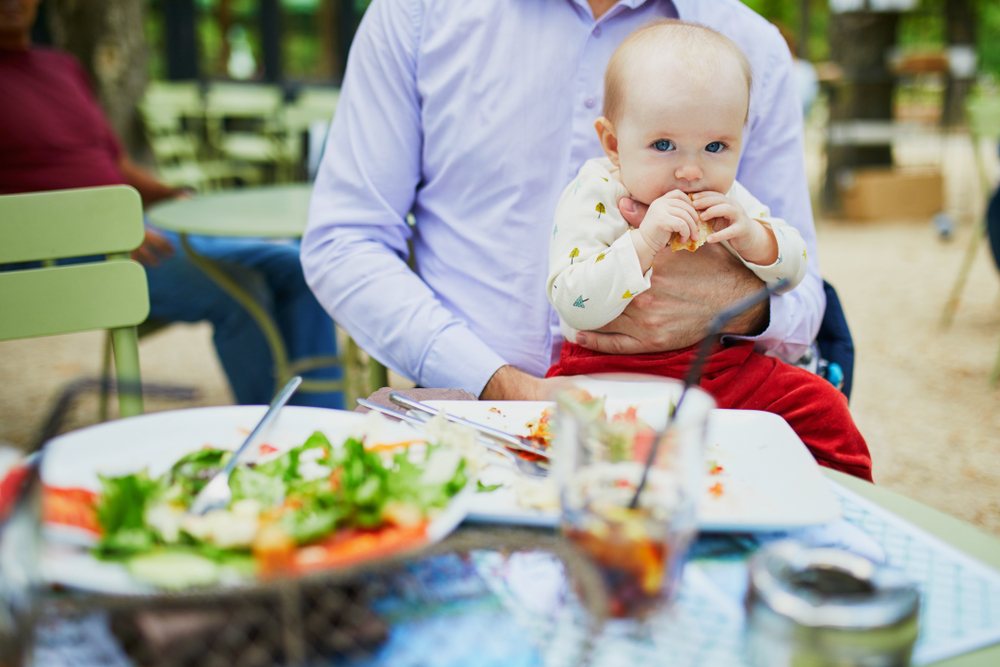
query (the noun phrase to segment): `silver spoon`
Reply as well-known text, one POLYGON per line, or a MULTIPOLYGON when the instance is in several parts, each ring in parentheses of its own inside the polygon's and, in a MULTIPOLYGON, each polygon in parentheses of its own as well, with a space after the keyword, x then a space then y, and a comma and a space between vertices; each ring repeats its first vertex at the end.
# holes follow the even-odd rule
POLYGON ((188 510, 189 514, 202 515, 210 511, 225 508, 233 498, 229 483, 229 479, 240 458, 263 434, 276 417, 279 411, 287 402, 302 383, 301 376, 293 376, 275 397, 263 416, 238 449, 233 452, 226 465, 210 479, 208 483, 199 493, 188 510))

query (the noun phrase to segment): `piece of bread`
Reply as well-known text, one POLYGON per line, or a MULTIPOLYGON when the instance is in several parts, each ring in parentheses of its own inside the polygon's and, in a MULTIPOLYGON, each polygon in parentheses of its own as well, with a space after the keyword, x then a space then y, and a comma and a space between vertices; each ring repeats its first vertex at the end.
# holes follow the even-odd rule
POLYGON ((705 243, 708 236, 713 231, 709 223, 702 221, 698 221, 698 236, 689 238, 686 242, 681 240, 680 236, 676 233, 672 235, 669 246, 672 251, 686 250, 691 252, 695 251, 705 243))

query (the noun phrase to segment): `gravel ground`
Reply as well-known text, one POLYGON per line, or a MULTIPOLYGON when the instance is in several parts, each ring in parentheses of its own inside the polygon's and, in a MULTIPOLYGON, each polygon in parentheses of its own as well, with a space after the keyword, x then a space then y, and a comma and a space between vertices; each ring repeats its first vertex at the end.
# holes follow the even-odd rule
MULTIPOLYGON (((1000 535, 1000 389, 989 388, 988 376, 1000 342, 1000 278, 985 252, 978 255, 954 323, 946 332, 939 324, 940 314, 969 237, 976 193, 971 191, 968 153, 951 158, 961 162, 958 177, 949 172, 948 209, 961 223, 953 241, 941 242, 927 220, 863 223, 819 220, 818 228, 824 276, 839 290, 856 341, 857 359, 852 410, 872 449, 877 482, 1000 535)), ((22 448, 32 441, 62 386, 76 377, 97 375, 103 334, 82 334, 52 338, 0 343, 0 439, 22 448)), ((200 391, 196 401, 148 400, 148 411, 203 405, 229 404, 232 400, 210 344, 210 330, 205 326, 176 325, 142 342, 141 357, 146 381, 191 385, 200 391)), ((96 398, 90 395, 77 402, 66 428, 96 422, 96 398)))

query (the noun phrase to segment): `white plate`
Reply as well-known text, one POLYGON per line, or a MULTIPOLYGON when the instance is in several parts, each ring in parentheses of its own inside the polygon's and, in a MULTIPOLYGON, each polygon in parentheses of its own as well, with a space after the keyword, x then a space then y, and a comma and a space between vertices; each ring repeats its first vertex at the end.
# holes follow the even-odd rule
MULTIPOLYGON (((787 423, 778 415, 758 411, 717 409, 710 411, 706 459, 715 461, 724 468, 722 474, 706 476, 704 496, 699 506, 699 526, 703 531, 754 532, 791 529, 830 522, 840 517, 839 504, 809 451, 787 423), (716 483, 723 484, 721 497, 710 493, 709 488, 716 483)), ((502 463, 486 467, 481 476, 483 484, 505 484, 495 491, 478 493, 472 498, 467 519, 478 522, 544 526, 555 526, 558 521, 558 499, 552 481, 535 482, 520 476, 502 463), (526 494, 548 502, 547 509, 532 509, 519 499, 526 494)), ((537 421, 543 409, 553 405, 545 402, 427 401, 432 405, 461 416, 526 436, 529 422, 537 421)), ((627 399, 609 399, 607 403, 609 414, 621 411, 634 403, 627 399)))
MULTIPOLYGON (((181 456, 204 446, 231 449, 237 448, 267 408, 263 406, 229 406, 162 412, 101 424, 59 436, 48 444, 42 467, 42 480, 46 485, 100 490, 98 475, 123 475, 146 468, 152 476, 162 474, 181 456)), ((415 433, 409 426, 358 413, 325 409, 289 406, 283 409, 262 441, 282 450, 299 445, 315 431, 322 431, 336 447, 350 436, 366 433, 368 442, 394 442, 414 439, 415 433)), ((124 566, 95 559, 81 543, 78 535, 58 528, 46 532, 47 541, 42 564, 43 577, 51 582, 84 589, 123 594, 148 592, 149 588, 131 578, 124 566)), ((462 492, 428 527, 428 541, 437 541, 449 534, 464 518, 470 493, 462 492)))

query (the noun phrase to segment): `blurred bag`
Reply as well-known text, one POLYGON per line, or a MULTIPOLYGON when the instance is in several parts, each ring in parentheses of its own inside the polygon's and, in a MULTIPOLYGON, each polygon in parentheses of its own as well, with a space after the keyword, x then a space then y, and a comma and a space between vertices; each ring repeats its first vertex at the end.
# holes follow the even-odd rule
POLYGON ((844 393, 849 400, 852 387, 854 360, 854 348, 853 339, 837 291, 825 280, 823 284, 827 302, 824 314, 816 340, 821 359, 818 372, 828 379, 844 393))
POLYGON ((987 233, 994 260, 999 272, 1000 270, 1000 186, 994 192, 988 204, 986 214, 986 233, 987 233))

